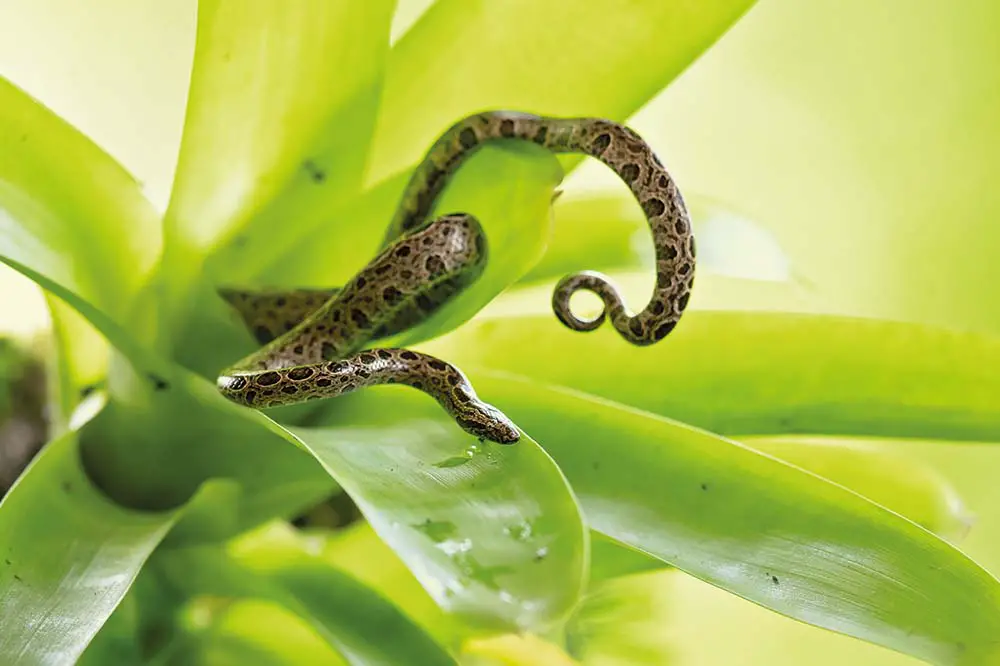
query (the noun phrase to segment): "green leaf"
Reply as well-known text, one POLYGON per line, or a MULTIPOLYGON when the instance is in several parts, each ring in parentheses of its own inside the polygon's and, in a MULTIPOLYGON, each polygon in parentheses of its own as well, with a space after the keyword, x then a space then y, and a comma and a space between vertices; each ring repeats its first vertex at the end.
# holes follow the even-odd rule
POLYGON ((473 382, 525 430, 543 442, 573 485, 591 528, 658 557, 692 575, 766 607, 808 623, 873 642, 939 664, 1000 664, 1000 648, 994 639, 1000 631, 1000 583, 961 552, 915 524, 835 484, 730 441, 648 413, 566 389, 547 388, 527 380, 466 368, 473 382))
POLYGON ((160 272, 148 289, 135 322, 159 322, 151 334, 158 348, 182 351, 191 344, 188 338, 206 326, 191 306, 208 273, 231 283, 253 274, 261 263, 290 247, 303 234, 324 220, 317 204, 354 195, 360 190, 380 85, 394 0, 367 2, 309 0, 290 7, 264 4, 248 6, 235 0, 213 0, 199 3, 198 31, 187 115, 173 191, 164 222, 165 250, 160 272), (228 249, 206 266, 210 254, 223 247, 228 249))
POLYGON ((396 608, 379 595, 351 577, 302 552, 287 548, 265 548, 250 549, 254 556, 229 555, 216 548, 200 548, 177 550, 164 553, 157 558, 156 567, 187 593, 220 597, 261 599, 279 603, 303 619, 350 663, 355 665, 403 663, 413 659, 422 664, 454 664, 454 660, 396 608), (384 639, 386 634, 393 636, 391 642, 384 639))
MULTIPOLYGON (((376 409, 373 422, 359 421, 360 415, 336 421, 353 427, 285 430, 259 412, 228 403, 208 382, 176 368, 168 388, 160 389, 137 377, 128 402, 114 401, 88 427, 85 453, 94 478, 128 506, 172 507, 186 500, 206 478, 225 477, 238 483, 243 493, 237 519, 221 525, 227 529, 192 533, 202 539, 222 536, 318 500, 320 491, 331 489, 328 474, 356 500, 368 518, 439 604, 487 624, 528 628, 555 623, 567 613, 579 595, 586 566, 586 541, 578 509, 566 482, 551 460, 528 438, 514 447, 480 444, 449 421, 444 423, 376 409), (306 449, 315 460, 290 444, 306 449), (143 440, 141 450, 130 444, 143 440)), ((427 398, 423 403, 437 417, 441 408, 427 398)), ((341 411, 354 395, 330 403, 341 411)))
MULTIPOLYGON (((286 515, 318 501, 335 487, 326 472, 300 448, 299 442, 263 414, 226 401, 212 384, 176 366, 168 366, 169 372, 151 377, 129 372, 120 378, 120 391, 82 431, 83 453, 89 473, 104 490, 123 505, 157 510, 177 506, 188 500, 208 478, 228 479, 239 486, 236 517, 198 515, 200 527, 188 535, 199 540, 225 538, 276 516, 286 515)), ((191 517, 186 517, 178 527, 188 529, 191 517)))
POLYGON ((69 419, 84 393, 97 386, 105 379, 108 368, 110 351, 107 341, 93 325, 69 304, 50 293, 44 293, 50 316, 55 372, 50 373, 53 382, 50 419, 54 431, 61 432, 68 428, 69 419))
POLYGON ((501 446, 488 442, 479 444, 442 415, 438 406, 424 396, 388 387, 332 400, 327 420, 336 427, 290 429, 307 444, 341 486, 350 493, 377 534, 397 553, 439 606, 481 626, 540 632, 565 618, 581 594, 588 557, 586 535, 574 497, 560 471, 531 438, 524 436, 515 446, 501 446))
POLYGON ((566 641, 568 653, 583 664, 600 664, 610 666, 626 666, 630 664, 669 664, 675 661, 673 633, 664 629, 678 610, 675 595, 668 582, 679 573, 660 570, 603 581, 591 588, 567 629, 566 641))
POLYGON ((425 345, 425 349, 460 365, 496 368, 590 393, 724 434, 740 435, 792 433, 831 434, 981 441, 1000 441, 1000 383, 991 368, 1000 362, 1000 339, 912 324, 829 316, 766 312, 724 312, 696 311, 687 313, 674 333, 654 348, 639 348, 626 344, 609 327, 584 335, 565 330, 551 314, 479 318, 446 337, 425 345))
POLYGON ((251 599, 228 600, 221 606, 214 598, 193 601, 183 618, 189 636, 162 661, 155 662, 156 666, 270 666, 300 666, 304 664, 320 664, 338 666, 347 663, 300 618, 278 604, 251 599))
POLYGON ((757 450, 792 464, 844 486, 916 523, 950 541, 957 542, 967 534, 973 523, 972 512, 963 502, 957 491, 943 475, 924 463, 872 442, 861 440, 788 437, 782 438, 741 437, 741 442, 757 450))
POLYGON ((369 171, 371 180, 380 180, 416 162, 433 139, 457 119, 472 112, 492 108, 507 108, 552 115, 578 116, 587 115, 623 120, 652 98, 714 42, 753 4, 753 0, 710 0, 694 3, 671 0, 646 0, 623 5, 613 0, 596 0, 584 4, 570 0, 557 0, 541 4, 528 0, 508 0, 502 3, 471 3, 464 0, 438 0, 392 48, 369 171))
MULTIPOLYGON (((228 0, 199 2, 198 30, 189 101, 174 190, 164 226, 169 250, 180 249, 182 258, 194 260, 197 275, 199 259, 221 242, 229 239, 259 214, 269 234, 255 241, 280 244, 281 235, 274 233, 276 224, 286 225, 318 200, 346 195, 359 190, 369 140, 394 1, 362 2, 311 0, 290 6, 254 5, 228 0), (345 115, 344 107, 360 104, 345 115)), ((249 257, 265 249, 247 250, 249 257)))
POLYGON ((0 616, 5 617, 0 635, 0 662, 12 665, 73 664, 125 594, 147 557, 174 523, 177 513, 144 514, 128 511, 108 501, 92 486, 80 464, 76 433, 70 432, 49 444, 0 503, 0 616))
POLYGON ((360 521, 344 529, 307 531, 304 540, 311 552, 316 552, 326 562, 344 571, 349 571, 363 583, 387 597, 441 644, 452 650, 459 648, 463 639, 473 633, 472 629, 441 609, 399 557, 374 531, 366 521, 360 521))
POLYGON ((142 195, 136 182, 100 148, 35 100, 0 77, 0 261, 23 266, 71 290, 107 313, 113 321, 122 322, 141 280, 148 273, 160 247, 156 213, 142 195))

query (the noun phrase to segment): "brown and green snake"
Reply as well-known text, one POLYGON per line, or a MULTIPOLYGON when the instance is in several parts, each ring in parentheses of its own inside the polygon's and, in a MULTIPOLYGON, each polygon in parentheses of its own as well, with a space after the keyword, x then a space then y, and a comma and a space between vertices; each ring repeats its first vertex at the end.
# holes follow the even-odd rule
POLYGON ((265 408, 342 395, 368 386, 401 383, 433 396, 462 429, 479 438, 510 445, 520 438, 519 430, 501 411, 479 399, 464 374, 446 361, 405 349, 364 349, 374 341, 404 331, 424 320, 482 275, 488 252, 486 237, 476 218, 465 213, 430 218, 434 204, 459 166, 480 147, 492 141, 517 140, 533 142, 555 153, 577 153, 592 156, 612 168, 631 190, 643 210, 652 232, 656 257, 656 282, 651 300, 643 311, 631 314, 616 289, 602 274, 586 271, 562 278, 553 292, 552 305, 558 320, 574 331, 591 331, 608 319, 624 339, 635 345, 649 345, 662 339, 675 328, 688 302, 693 282, 695 251, 690 219, 679 190, 650 147, 631 129, 607 120, 592 118, 553 118, 506 111, 492 111, 472 115, 455 124, 436 141, 411 178, 378 255, 341 289, 262 292, 223 289, 219 292, 233 306, 264 347, 221 372, 217 388, 230 400, 253 407, 265 408), (593 291, 604 302, 602 312, 593 319, 580 319, 571 312, 570 299, 577 290, 593 291))

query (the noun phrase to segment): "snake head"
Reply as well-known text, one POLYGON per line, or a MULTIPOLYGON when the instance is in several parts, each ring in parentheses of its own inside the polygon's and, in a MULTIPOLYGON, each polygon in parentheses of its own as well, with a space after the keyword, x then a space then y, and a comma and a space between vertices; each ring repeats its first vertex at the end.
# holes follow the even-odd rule
POLYGON ((513 444, 520 440, 521 433, 517 427, 503 412, 489 404, 477 401, 478 404, 469 405, 472 412, 465 417, 456 419, 464 430, 480 439, 488 440, 505 445, 513 444))

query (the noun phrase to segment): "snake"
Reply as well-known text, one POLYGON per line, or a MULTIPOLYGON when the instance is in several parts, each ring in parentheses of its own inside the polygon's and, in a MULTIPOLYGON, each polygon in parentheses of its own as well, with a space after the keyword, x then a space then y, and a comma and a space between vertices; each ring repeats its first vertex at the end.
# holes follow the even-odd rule
POLYGON ((481 276, 489 255, 487 237, 477 218, 465 212, 432 217, 433 207, 459 167, 485 144, 515 140, 531 142, 557 154, 570 153, 594 157, 612 169, 631 191, 644 214, 653 236, 657 276, 650 301, 641 312, 630 313, 612 280, 595 271, 582 271, 562 278, 553 290, 552 307, 558 321, 573 331, 593 331, 608 320, 621 337, 635 346, 656 344, 674 330, 689 302, 694 277, 695 247, 690 218, 678 187, 650 146, 630 127, 603 118, 561 118, 510 111, 485 111, 460 119, 435 141, 412 174, 375 257, 341 288, 255 291, 224 287, 218 292, 234 309, 262 347, 220 372, 216 383, 221 394, 234 402, 261 409, 344 395, 372 385, 403 384, 433 397, 462 430, 481 439, 509 445, 520 440, 520 431, 502 411, 479 398, 467 377, 454 365, 435 357, 408 349, 367 347, 376 341, 407 330, 428 318, 481 276), (581 289, 598 295, 604 307, 590 319, 577 317, 570 308, 571 297, 581 289))

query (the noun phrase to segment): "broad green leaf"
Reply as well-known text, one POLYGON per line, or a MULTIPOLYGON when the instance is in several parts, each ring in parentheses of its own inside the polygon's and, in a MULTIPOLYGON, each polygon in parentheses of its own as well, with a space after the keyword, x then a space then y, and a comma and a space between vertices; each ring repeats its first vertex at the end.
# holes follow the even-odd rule
MULTIPOLYGON (((491 633, 464 625, 440 609, 398 557, 375 533, 367 523, 358 523, 344 530, 307 532, 305 540, 310 551, 319 550, 324 560, 351 573, 364 583, 388 597, 443 645, 457 650, 468 639, 481 638, 491 633)), ((589 577, 591 586, 607 579, 650 570, 668 568, 662 560, 625 546, 597 532, 590 532, 591 562, 589 577)))
POLYGON ((590 581, 592 585, 601 583, 607 580, 654 570, 669 568, 662 560, 613 539, 595 530, 591 535, 591 556, 590 581))
POLYGON ((591 528, 662 559, 688 573, 756 603, 811 624, 870 641, 942 665, 1000 664, 1000 612, 1000 582, 961 552, 915 524, 835 484, 720 437, 632 408, 566 389, 548 388, 525 379, 466 368, 475 385, 546 447, 570 480, 591 528))
POLYGON ((467 666, 575 666, 579 663, 570 658, 560 647, 531 634, 506 634, 500 636, 470 640, 464 647, 462 654, 462 665, 467 666))
POLYGON ((1000 421, 997 398, 1000 384, 991 369, 1000 359, 1000 339, 912 324, 841 317, 783 313, 694 311, 685 314, 676 331, 658 345, 643 349, 626 344, 608 327, 583 335, 564 328, 551 314, 477 319, 446 337, 427 344, 426 349, 464 367, 474 365, 499 369, 611 399, 720 433, 738 435, 793 433, 832 434, 982 441, 1000 440, 1000 421))
MULTIPOLYGON (((140 631, 138 623, 140 614, 139 603, 134 594, 126 594, 95 636, 77 662, 76 666, 104 666, 108 664, 122 664, 141 663, 143 646, 140 645, 140 631)), ((135 588, 134 583, 130 592, 135 588)))
POLYGON ((958 542, 967 534, 973 523, 972 513, 949 481, 934 469, 919 461, 864 440, 788 437, 778 438, 742 437, 741 442, 752 448, 797 466, 843 486, 913 521, 947 540, 958 542))
MULTIPOLYGON (((239 517, 221 526, 247 527, 314 502, 332 486, 326 473, 352 495, 371 522, 439 604, 484 623, 513 627, 544 626, 562 619, 579 594, 586 565, 586 540, 575 501, 558 467, 527 437, 516 447, 481 444, 451 423, 406 420, 376 409, 374 424, 351 418, 334 428, 285 430, 260 413, 229 403, 206 381, 175 368, 169 387, 157 389, 139 378, 129 396, 110 403, 86 430, 88 467, 99 483, 128 506, 172 507, 186 500, 205 479, 224 477, 238 483, 242 492, 239 517), (141 450, 131 444, 143 440, 141 450)), ((201 538, 227 535, 223 529, 201 533, 201 538)), ((350 395, 330 404, 351 405, 350 395)), ((427 398, 435 414, 441 409, 427 398)))
POLYGON ((159 248, 157 216, 140 191, 138 184, 99 147, 32 98, 0 77, 0 256, 6 263, 23 265, 91 301, 115 321, 122 322, 137 287, 149 270, 159 248))
MULTIPOLYGON (((312 9, 301 8, 300 20, 310 23, 319 21, 323 36, 316 45, 308 43, 313 36, 289 33, 291 49, 323 49, 322 53, 297 53, 290 59, 278 58, 272 73, 294 99, 287 100, 287 109, 276 109, 287 132, 301 133, 301 141, 275 135, 269 165, 260 164, 279 171, 288 164, 295 168, 290 181, 274 199, 265 203, 231 241, 211 258, 212 274, 218 278, 237 282, 255 277, 262 266, 285 253, 306 236, 336 235, 338 226, 351 226, 352 220, 340 220, 327 216, 331 207, 359 195, 381 93, 385 62, 389 50, 388 33, 395 0, 361 3, 340 1, 311 4, 312 9), (306 128, 289 126, 292 117, 306 128), (288 70, 296 72, 295 80, 288 82, 288 70), (317 16, 315 10, 321 6, 324 15, 317 16)), ((270 98, 273 88, 265 84, 252 93, 270 98)), ((219 111, 220 122, 227 124, 232 107, 219 111)), ((254 120, 255 127, 265 127, 274 120, 263 117, 254 120)), ((260 136, 254 126, 239 129, 252 137, 260 136)), ((267 11, 285 17, 290 13, 286 7, 279 12, 267 11)), ((254 62, 255 77, 260 67, 254 62)))
POLYGON ((299 666, 306 664, 318 664, 340 666, 347 663, 300 618, 278 604, 252 599, 227 600, 221 603, 213 598, 194 600, 181 619, 186 633, 181 644, 175 647, 160 661, 156 661, 154 666, 299 666))
POLYGON ((199 4, 198 31, 187 114, 173 194, 165 223, 167 242, 201 255, 236 232, 288 187, 293 199, 305 197, 308 187, 347 194, 360 185, 367 143, 364 117, 338 118, 342 106, 358 97, 378 94, 377 79, 394 2, 383 0, 367 3, 307 1, 290 6, 253 5, 227 0, 210 0, 199 4))
POLYGON ((576 502, 562 474, 537 444, 525 435, 514 447, 478 442, 441 415, 440 408, 425 396, 388 386, 332 401, 326 420, 335 427, 292 429, 356 502, 377 534, 396 552, 435 601, 446 610, 482 626, 529 631, 545 630, 565 618, 581 593, 587 562, 587 539, 576 502), (400 393, 410 398, 401 404, 415 404, 418 411, 396 411, 400 393))
POLYGON ((600 582, 589 590, 568 628, 565 642, 567 651, 584 666, 628 666, 634 664, 668 664, 681 661, 675 653, 673 632, 667 630, 674 615, 689 610, 677 605, 670 583, 680 573, 662 570, 632 575, 600 582))
MULTIPOLYGON (((240 491, 235 518, 199 516, 203 530, 195 530, 194 538, 223 538, 276 516, 284 516, 322 499, 334 486, 325 472, 298 447, 298 442, 263 414, 226 401, 209 382, 173 365, 168 373, 152 378, 129 373, 121 381, 121 392, 82 430, 83 453, 89 471, 97 483, 118 501, 127 506, 161 509, 180 505, 188 500, 207 479, 225 478, 238 485, 240 491)), ((189 528, 187 517, 178 528, 189 528)))
POLYGON ((254 270, 257 263, 295 238, 280 231, 308 213, 321 200, 344 196, 359 191, 379 90, 394 0, 367 2, 311 0, 290 6, 211 0, 199 3, 198 30, 188 107, 174 188, 164 223, 166 247, 162 274, 169 319, 183 320, 191 285, 201 278, 207 253, 231 240, 239 250, 220 260, 220 272, 238 277, 254 270), (236 235, 250 225, 255 231, 237 240, 236 235))
POLYGON ((155 510, 177 507, 190 499, 206 480, 216 477, 232 478, 246 494, 239 506, 239 515, 232 519, 197 517, 203 524, 227 534, 316 501, 334 485, 312 459, 288 445, 288 435, 265 417, 227 402, 208 383, 146 349, 105 313, 64 286, 23 265, 4 258, 8 264, 69 305, 105 336, 119 354, 110 379, 111 402, 82 427, 80 450, 92 478, 106 493, 125 506, 155 510), (186 455, 178 457, 179 441, 186 455))
POLYGON ((417 161, 433 139, 459 117, 488 108, 507 108, 552 115, 597 116, 623 121, 661 90, 729 28, 752 5, 754 0, 713 0, 695 3, 672 0, 633 2, 626 5, 610 0, 598 0, 584 4, 570 0, 554 0, 542 4, 528 0, 508 0, 504 2, 468 2, 464 0, 438 0, 392 48, 368 178, 377 182, 417 161))
POLYGON ((233 556, 214 547, 176 550, 159 554, 155 564, 177 587, 192 595, 209 595, 217 597, 258 599, 279 603, 303 619, 350 663, 355 665, 403 663, 411 658, 422 664, 454 664, 454 660, 388 601, 351 577, 308 555, 288 549, 273 549, 256 552, 256 557, 233 556), (391 642, 384 639, 387 634, 392 636, 391 642))
POLYGON ((49 444, 0 503, 0 635, 0 662, 12 665, 73 664, 118 604, 149 555, 177 519, 177 513, 139 514, 112 504, 94 488, 80 464, 76 433, 70 432, 49 444))
POLYGON ((51 401, 52 411, 50 416, 52 426, 57 433, 65 430, 74 409, 82 397, 105 378, 108 368, 110 350, 106 339, 73 307, 50 293, 45 293, 45 300, 50 312, 54 372, 50 373, 52 380, 51 401))
POLYGON ((360 521, 348 527, 331 532, 326 530, 307 531, 303 538, 311 552, 316 552, 325 561, 336 567, 349 572, 363 583, 387 597, 440 643, 453 650, 459 647, 463 639, 472 633, 471 629, 441 609, 399 557, 375 532, 367 522, 360 521))
MULTIPOLYGON (((0 255, 0 260, 37 284, 47 292, 69 306, 106 339, 113 344, 118 353, 133 366, 146 372, 162 374, 168 371, 169 364, 161 357, 150 351, 137 342, 135 338, 116 321, 90 301, 67 287, 26 265, 21 264, 7 257, 0 255)), ((76 319, 72 325, 82 327, 83 323, 76 319)), ((93 343, 88 333, 87 344, 93 343)))

